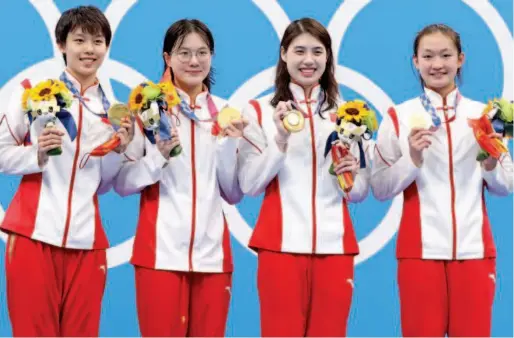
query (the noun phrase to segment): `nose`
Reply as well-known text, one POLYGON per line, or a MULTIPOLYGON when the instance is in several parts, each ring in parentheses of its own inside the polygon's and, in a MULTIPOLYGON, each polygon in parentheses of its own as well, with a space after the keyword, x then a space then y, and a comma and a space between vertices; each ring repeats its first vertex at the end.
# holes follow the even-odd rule
POLYGON ((199 65, 199 61, 196 53, 193 53, 191 56, 191 58, 189 64, 190 66, 194 66, 199 65))
POLYGON ((308 52, 305 54, 305 58, 303 63, 308 65, 312 65, 314 62, 314 56, 311 52, 308 52))
POLYGON ((90 53, 92 53, 94 49, 94 46, 92 42, 90 41, 86 41, 84 45, 85 51, 85 52, 90 53))
POLYGON ((434 57, 432 64, 432 68, 437 69, 439 69, 443 67, 443 60, 439 57, 434 57))

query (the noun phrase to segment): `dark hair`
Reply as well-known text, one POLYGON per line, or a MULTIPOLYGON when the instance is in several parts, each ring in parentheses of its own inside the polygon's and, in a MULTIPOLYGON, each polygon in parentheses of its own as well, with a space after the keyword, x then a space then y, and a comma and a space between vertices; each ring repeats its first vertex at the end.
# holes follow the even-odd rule
POLYGON ((325 94, 324 101, 319 104, 329 103, 327 109, 331 109, 337 106, 337 98, 339 94, 338 85, 334 75, 335 69, 332 48, 331 38, 325 27, 315 20, 311 18, 303 18, 294 21, 287 27, 280 44, 279 59, 276 69, 275 84, 275 93, 270 102, 274 108, 281 101, 293 100, 294 98, 289 86, 291 79, 287 69, 287 64, 282 60, 281 55, 282 48, 286 52, 292 41, 301 34, 306 33, 311 35, 323 44, 327 52, 327 57, 326 68, 320 79, 320 85, 325 94))
MULTIPOLYGON (((171 53, 171 51, 181 46, 186 36, 191 33, 198 33, 207 45, 212 55, 214 54, 214 39, 212 34, 208 27, 202 22, 196 19, 182 19, 172 24, 166 32, 163 44, 163 52, 164 68, 163 75, 169 69, 172 82, 174 78, 173 70, 168 66, 164 57, 164 53, 171 53)), ((203 82, 209 91, 214 83, 213 72, 212 66, 207 76, 203 82)))
MULTIPOLYGON (((111 28, 109 23, 103 12, 96 7, 92 6, 79 6, 65 11, 59 19, 55 28, 56 43, 59 45, 64 46, 69 33, 80 27, 85 32, 94 35, 101 33, 105 39, 107 47, 110 45, 112 34, 111 28)), ((63 56, 65 63, 67 62, 65 52, 63 56)))
MULTIPOLYGON (((416 35, 413 45, 413 55, 418 58, 418 53, 419 45, 421 40, 424 36, 429 35, 436 33, 441 33, 447 37, 452 41, 455 46, 457 50, 459 55, 462 53, 462 48, 460 36, 455 30, 448 26, 444 24, 432 24, 425 27, 420 31, 416 35)), ((462 80, 461 67, 457 71, 457 77, 460 81, 462 80)), ((421 85, 424 86, 425 84, 420 74, 421 85)))

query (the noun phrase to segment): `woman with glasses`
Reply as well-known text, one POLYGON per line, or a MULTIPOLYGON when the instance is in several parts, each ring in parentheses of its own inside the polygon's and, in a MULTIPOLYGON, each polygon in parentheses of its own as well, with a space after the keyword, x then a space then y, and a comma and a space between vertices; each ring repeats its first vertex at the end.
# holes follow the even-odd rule
POLYGON ((172 25, 166 33, 163 46, 164 71, 163 78, 172 80, 183 103, 171 109, 171 117, 174 122, 172 141, 163 141, 157 137, 155 145, 149 142, 139 129, 127 153, 128 161, 121 170, 115 184, 115 190, 122 196, 141 192, 140 213, 131 262, 135 267, 136 297, 140 329, 143 336, 223 336, 230 302, 232 265, 229 231, 222 210, 222 199, 232 204, 238 202, 242 197, 237 178, 237 156, 238 140, 246 123, 240 119, 235 120, 222 130, 214 121, 225 102, 210 93, 212 82, 211 62, 214 49, 214 38, 207 26, 198 20, 180 20, 172 25), (179 144, 178 134, 182 150, 179 155, 170 158, 170 151, 179 144))

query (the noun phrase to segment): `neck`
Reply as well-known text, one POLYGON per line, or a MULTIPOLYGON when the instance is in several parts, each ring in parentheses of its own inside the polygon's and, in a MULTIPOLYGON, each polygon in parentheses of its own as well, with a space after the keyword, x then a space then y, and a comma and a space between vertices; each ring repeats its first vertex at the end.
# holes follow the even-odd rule
POLYGON ((456 87, 455 83, 452 83, 447 86, 442 88, 432 88, 428 86, 426 87, 434 91, 440 95, 443 99, 445 99, 447 95, 453 91, 456 87))
POLYGON ((310 98, 311 96, 312 90, 315 86, 316 85, 311 85, 309 86, 301 86, 303 87, 306 98, 310 98))
POLYGON ((181 82, 180 80, 176 79, 176 83, 177 87, 181 89, 186 92, 186 93, 190 98, 191 102, 189 103, 193 104, 196 100, 197 95, 201 93, 203 90, 203 84, 193 86, 189 86, 181 82))
POLYGON ((306 98, 310 98, 312 91, 313 88, 319 84, 317 83, 315 83, 311 85, 305 86, 307 85, 301 85, 301 84, 297 82, 292 79, 291 78, 291 82, 301 87, 304 91, 305 96, 306 98))
POLYGON ((96 80, 96 74, 88 75, 87 76, 81 75, 75 72, 69 68, 65 69, 79 82, 81 87, 81 92, 94 84, 96 80))

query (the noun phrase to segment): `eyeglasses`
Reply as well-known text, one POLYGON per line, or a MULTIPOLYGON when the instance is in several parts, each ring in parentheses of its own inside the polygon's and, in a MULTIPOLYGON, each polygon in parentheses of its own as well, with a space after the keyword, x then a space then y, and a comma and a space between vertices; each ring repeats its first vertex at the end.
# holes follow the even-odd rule
POLYGON ((178 60, 183 63, 189 62, 192 58, 194 54, 198 60, 198 61, 202 62, 207 60, 210 58, 211 54, 210 50, 206 49, 201 49, 196 51, 192 51, 187 49, 182 49, 174 53, 177 57, 178 60))

